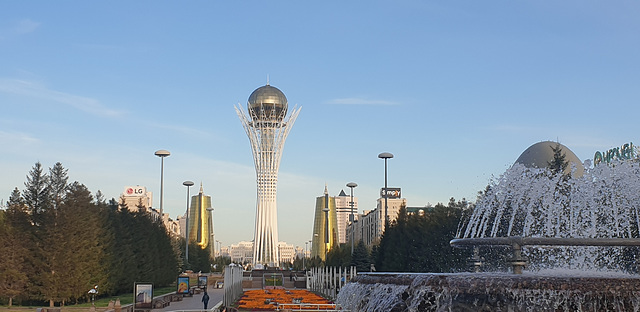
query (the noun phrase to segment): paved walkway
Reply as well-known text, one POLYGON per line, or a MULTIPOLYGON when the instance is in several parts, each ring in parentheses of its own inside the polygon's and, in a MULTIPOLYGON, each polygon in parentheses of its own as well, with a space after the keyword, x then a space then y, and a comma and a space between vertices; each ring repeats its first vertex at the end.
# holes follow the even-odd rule
MULTIPOLYGON (((191 297, 183 297, 183 301, 171 302, 170 305, 162 309, 153 309, 152 312, 161 311, 203 311, 203 304, 202 299, 203 293, 195 294, 191 297)), ((224 293, 223 289, 211 289, 211 287, 208 291, 210 298, 208 306, 208 309, 210 309, 223 300, 224 293)))

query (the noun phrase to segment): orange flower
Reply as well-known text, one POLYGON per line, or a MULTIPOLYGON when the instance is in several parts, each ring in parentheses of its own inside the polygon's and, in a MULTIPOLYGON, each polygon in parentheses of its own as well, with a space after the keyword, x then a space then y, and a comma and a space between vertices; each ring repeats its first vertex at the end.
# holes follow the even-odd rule
POLYGON ((276 305, 285 304, 300 304, 300 306, 294 306, 295 308, 319 310, 327 310, 335 308, 333 304, 328 300, 314 293, 304 290, 294 289, 296 290, 277 289, 261 290, 251 290, 245 291, 241 298, 238 300, 238 309, 244 309, 261 311, 276 310, 276 305), (314 306, 304 306, 304 304, 311 304, 314 306))

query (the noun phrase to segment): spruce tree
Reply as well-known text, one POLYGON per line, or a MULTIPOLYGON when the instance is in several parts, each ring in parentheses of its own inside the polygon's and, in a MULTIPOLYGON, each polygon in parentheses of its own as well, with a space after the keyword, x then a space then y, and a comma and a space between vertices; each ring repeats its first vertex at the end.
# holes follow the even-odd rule
POLYGON ((85 297, 86 292, 95 285, 101 285, 101 291, 109 291, 105 286, 106 279, 105 263, 104 265, 105 227, 99 209, 93 202, 93 198, 89 190, 82 184, 75 182, 68 187, 68 191, 59 209, 59 226, 64 229, 65 235, 64 247, 61 251, 64 255, 66 264, 69 268, 64 278, 64 298, 76 301, 85 297))
POLYGON ((61 203, 64 198, 67 188, 68 180, 68 174, 67 176, 68 169, 65 169, 60 162, 57 162, 54 167, 49 169, 48 181, 49 197, 52 202, 53 209, 56 210, 58 209, 61 203))
POLYGON ((359 272, 369 272, 371 267, 372 261, 369 251, 366 246, 361 239, 355 246, 353 255, 351 261, 350 266, 355 266, 358 273, 359 272))
POLYGON ((29 251, 27 248, 28 241, 24 238, 28 238, 28 234, 23 234, 20 230, 25 228, 26 215, 24 212, 24 204, 21 200, 19 190, 16 188, 10 198, 6 212, 0 211, 0 282, 0 297, 9 298, 9 308, 13 303, 13 299, 25 292, 28 281, 27 268, 26 264, 31 262, 29 251))
POLYGON ((29 173, 23 194, 24 201, 33 219, 34 225, 39 226, 42 221, 42 214, 47 210, 49 203, 49 192, 47 182, 48 178, 44 172, 41 163, 37 162, 29 173))
POLYGON ((569 163, 566 159, 566 154, 562 150, 562 146, 558 143, 556 143, 555 147, 551 147, 553 154, 553 159, 547 163, 548 168, 555 174, 563 174, 567 167, 569 163))

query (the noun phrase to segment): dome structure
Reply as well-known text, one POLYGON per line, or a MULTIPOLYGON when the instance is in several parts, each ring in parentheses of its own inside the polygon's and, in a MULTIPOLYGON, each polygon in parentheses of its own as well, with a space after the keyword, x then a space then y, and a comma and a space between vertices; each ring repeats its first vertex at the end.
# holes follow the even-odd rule
POLYGON ((283 92, 277 88, 267 84, 267 85, 260 87, 251 93, 249 97, 247 106, 249 114, 254 121, 263 121, 278 122, 282 121, 287 113, 288 104, 287 99, 283 92))
POLYGON ((554 154, 553 150, 556 146, 560 146, 561 152, 565 155, 565 159, 569 164, 564 171, 565 175, 571 173, 573 167, 575 167, 575 172, 573 173, 573 177, 581 177, 584 173, 584 166, 578 157, 567 147, 559 143, 550 141, 542 141, 534 144, 525 150, 519 157, 516 162, 528 167, 541 168, 546 168, 550 162, 552 162, 554 158, 554 154))

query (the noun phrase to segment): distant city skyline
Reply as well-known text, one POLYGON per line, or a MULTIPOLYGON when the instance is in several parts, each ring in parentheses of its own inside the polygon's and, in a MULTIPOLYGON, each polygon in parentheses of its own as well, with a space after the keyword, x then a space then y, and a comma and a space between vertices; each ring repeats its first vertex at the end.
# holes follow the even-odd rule
POLYGON ((376 156, 385 151, 395 155, 388 162, 388 187, 400 187, 409 207, 448 202, 449 198, 475 200, 477 192, 512 165, 524 150, 538 141, 558 141, 572 150, 581 161, 594 158, 594 153, 640 140, 635 116, 640 115, 640 39, 640 3, 632 1, 609 2, 581 1, 542 2, 538 1, 503 2, 489 1, 423 2, 419 1, 314 3, 291 1, 265 2, 208 2, 188 3, 145 1, 88 2, 73 0, 62 3, 5 1, 0 12, 0 145, 0 201, 6 202, 15 186, 22 190, 28 173, 37 161, 47 169, 59 161, 68 169, 69 181, 83 182, 94 195, 99 189, 107 199, 119 197, 124 186, 143 186, 153 194, 153 208, 159 208, 161 160, 153 152, 165 149, 163 210, 174 219, 185 213, 185 179, 202 185, 211 199, 216 237, 223 246, 253 239, 256 201, 254 164, 246 135, 233 107, 246 105, 250 91, 268 82, 284 91, 290 104, 304 107, 288 137, 278 173, 278 240, 303 247, 312 237, 315 200, 327 185, 330 197, 339 195, 349 182, 357 182, 358 212, 375 209, 384 180, 384 162, 376 156))

